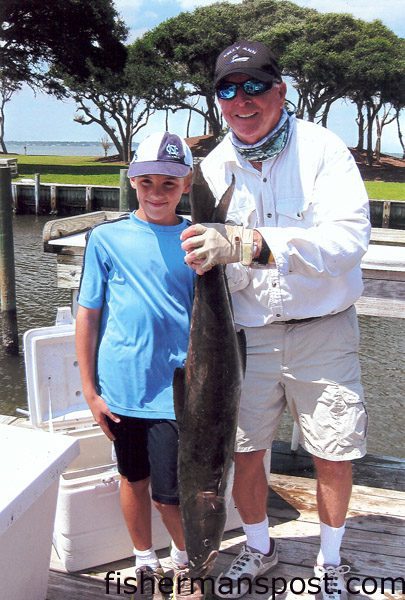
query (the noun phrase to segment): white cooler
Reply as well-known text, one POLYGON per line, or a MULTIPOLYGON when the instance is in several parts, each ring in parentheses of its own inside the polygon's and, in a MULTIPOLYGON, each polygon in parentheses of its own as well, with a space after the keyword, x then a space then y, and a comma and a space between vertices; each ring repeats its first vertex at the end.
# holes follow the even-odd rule
MULTIPOLYGON (((74 324, 68 324, 30 330, 24 334, 24 347, 30 420, 33 427, 64 433, 80 441, 80 454, 61 476, 55 522, 53 542, 58 555, 65 569, 69 571, 81 570, 131 556, 133 547, 121 512, 119 498, 119 475, 112 454, 112 444, 95 423, 83 396, 74 342, 74 324)), ((169 546, 170 537, 162 523, 158 511, 153 506, 152 513, 153 542, 156 550, 169 546)), ((226 530, 240 527, 241 521, 232 501, 229 508, 226 530)))
MULTIPOLYGON (((124 558, 132 555, 132 544, 121 512, 119 498, 119 475, 112 454, 112 444, 95 423, 83 396, 74 342, 74 324, 68 324, 30 330, 24 334, 24 347, 30 420, 33 427, 45 429, 72 436, 79 441, 80 454, 61 475, 53 536, 53 542, 57 553, 65 569, 69 571, 79 570, 124 558)), ((168 545, 165 539, 163 546, 168 545)))

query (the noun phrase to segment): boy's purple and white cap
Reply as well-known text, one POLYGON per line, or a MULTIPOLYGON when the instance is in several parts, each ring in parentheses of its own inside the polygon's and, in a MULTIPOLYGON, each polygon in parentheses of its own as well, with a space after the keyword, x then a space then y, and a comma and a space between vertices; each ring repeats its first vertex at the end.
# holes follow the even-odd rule
POLYGON ((129 166, 128 177, 135 177, 143 175, 151 175, 156 174, 177 177, 184 177, 188 175, 193 166, 193 160, 191 152, 185 141, 175 134, 167 132, 162 133, 156 133, 149 136, 139 144, 134 157, 129 166))

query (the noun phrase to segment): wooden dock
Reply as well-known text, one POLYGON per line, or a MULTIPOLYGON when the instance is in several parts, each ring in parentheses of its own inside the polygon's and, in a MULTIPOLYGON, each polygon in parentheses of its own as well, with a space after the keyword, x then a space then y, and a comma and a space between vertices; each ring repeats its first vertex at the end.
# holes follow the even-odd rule
MULTIPOLYGON (((352 598, 362 600, 405 600, 405 460, 369 456, 355 462, 354 485, 342 549, 343 561, 351 566, 351 588, 354 592, 352 598)), ((276 593, 274 597, 280 600, 306 600, 314 596, 302 590, 313 575, 313 566, 319 543, 319 529, 315 498, 315 482, 308 456, 305 452, 291 453, 286 444, 278 442, 273 449, 268 513, 270 518, 269 534, 278 540, 280 562, 266 577, 268 591, 261 587, 254 587, 251 594, 245 596, 245 600, 266 600, 272 598, 271 586, 287 586, 284 592, 276 593), (291 471, 310 475, 303 477, 291 475, 291 471), (277 473, 277 464, 284 474, 277 473)), ((52 558, 47 600, 93 600, 105 598, 124 598, 129 596, 124 583, 125 577, 134 577, 133 557, 79 573, 69 574, 62 571, 56 554, 52 558), (107 595, 105 576, 108 571, 115 571, 115 581, 121 580, 121 589, 112 581, 107 595)), ((243 530, 238 529, 226 533, 212 576, 217 576, 239 552, 244 539, 243 530)), ((158 552, 167 574, 171 574, 167 548, 158 552)))

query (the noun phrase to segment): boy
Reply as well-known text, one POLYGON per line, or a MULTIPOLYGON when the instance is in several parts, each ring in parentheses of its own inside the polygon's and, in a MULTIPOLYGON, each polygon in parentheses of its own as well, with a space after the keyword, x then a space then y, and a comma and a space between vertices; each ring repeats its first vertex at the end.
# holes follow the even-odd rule
POLYGON ((185 568, 187 561, 177 493, 177 455, 178 437, 173 405, 172 379, 175 368, 183 365, 186 355, 193 297, 194 276, 185 263, 179 237, 189 223, 176 215, 176 208, 183 193, 189 192, 192 175, 192 155, 184 141, 176 135, 166 132, 151 135, 140 144, 128 172, 132 186, 137 190, 139 208, 131 214, 96 226, 88 235, 78 302, 79 306, 76 324, 76 345, 84 395, 96 421, 115 446, 119 471, 122 477, 120 492, 122 510, 134 547, 137 582, 148 579, 155 585, 137 586, 136 598, 160 598, 158 583, 164 574, 152 545, 150 485, 153 500, 172 539, 171 556, 175 572, 185 568))

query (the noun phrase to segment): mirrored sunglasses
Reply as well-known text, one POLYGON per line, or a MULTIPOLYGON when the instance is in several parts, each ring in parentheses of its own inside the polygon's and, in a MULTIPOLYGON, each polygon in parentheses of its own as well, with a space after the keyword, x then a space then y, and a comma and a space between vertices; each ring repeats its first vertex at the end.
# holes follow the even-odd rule
POLYGON ((238 88, 242 88, 245 94, 252 96, 260 95, 271 89, 275 81, 265 82, 253 79, 252 79, 241 83, 225 82, 220 82, 216 88, 217 97, 222 100, 230 100, 236 97, 238 88))

